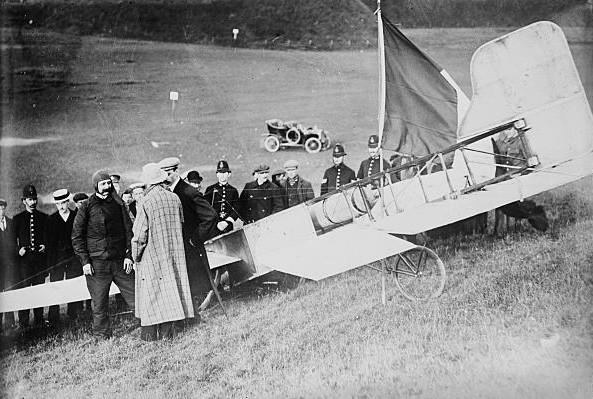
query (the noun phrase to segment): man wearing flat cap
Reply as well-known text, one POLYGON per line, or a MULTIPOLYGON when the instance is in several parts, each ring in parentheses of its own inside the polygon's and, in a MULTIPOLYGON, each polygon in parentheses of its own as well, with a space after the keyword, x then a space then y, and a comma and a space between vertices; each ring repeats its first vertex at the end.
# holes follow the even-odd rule
POLYGON ((120 197, 114 191, 109 173, 103 170, 98 170, 92 176, 91 180, 94 192, 78 211, 74 221, 72 236, 72 242, 75 253, 81 262, 92 302, 93 324, 93 334, 101 338, 108 338, 111 334, 109 318, 109 291, 112 281, 116 284, 129 308, 133 310, 135 306, 135 281, 131 251, 132 228, 130 218, 126 208, 120 197))
POLYGON ((80 209, 83 203, 88 199, 88 195, 86 193, 80 192, 73 195, 72 200, 74 203, 77 209, 80 209))
POLYGON ((337 143, 334 147, 332 155, 333 166, 325 170, 321 184, 321 196, 340 188, 342 186, 356 180, 355 171, 344 164, 344 158, 346 155, 343 145, 337 143))
MULTIPOLYGON (((7 217, 5 212, 8 204, 4 198, 0 198, 0 287, 3 291, 18 288, 14 286, 18 281, 17 254, 16 238, 14 232, 13 220, 7 217)), ((6 333, 11 330, 15 321, 14 312, 0 314, 0 323, 3 319, 3 328, 6 333)))
MULTIPOLYGON (((167 187, 178 196, 182 204, 184 221, 183 230, 183 235, 187 268, 191 292, 196 310, 203 301, 211 288, 211 279, 209 263, 204 245, 205 241, 217 235, 216 225, 218 221, 218 215, 197 189, 193 187, 180 178, 178 171, 180 160, 174 156, 162 160, 158 164, 161 169, 167 173, 167 187)), ((192 322, 199 322, 199 314, 192 322)))
POLYGON ((270 167, 264 164, 255 167, 254 175, 256 180, 246 183, 241 193, 239 201, 240 201, 242 219, 247 223, 251 223, 284 209, 282 194, 277 186, 268 179, 270 167))
MULTIPOLYGON (((14 217, 14 226, 16 237, 19 260, 20 283, 19 287, 24 287, 34 285, 43 284, 47 275, 46 256, 46 243, 45 236, 47 225, 48 215, 36 209, 38 202, 36 189, 34 185, 29 184, 24 187, 23 192, 22 201, 26 209, 14 217)), ((19 313, 19 323, 22 328, 27 328, 29 325, 30 310, 21 310, 19 313)), ((43 307, 33 309, 36 326, 44 326, 43 313, 43 307)))
MULTIPOLYGON (((60 189, 53 192, 53 202, 58 210, 48 217, 47 236, 47 258, 51 282, 74 278, 83 275, 81 265, 74 252, 71 238, 74 220, 77 213, 76 209, 72 210, 69 208, 70 200, 70 192, 66 189, 60 189)), ((67 314, 70 321, 76 320, 78 314, 82 309, 82 302, 74 302, 67 305, 67 314)), ((59 305, 54 305, 49 307, 48 319, 53 326, 57 326, 60 324, 59 311, 59 305)))
POLYGON ((231 171, 226 160, 222 160, 217 163, 216 174, 218 182, 207 187, 205 191, 204 197, 215 210, 218 214, 219 219, 217 225, 218 231, 222 234, 233 230, 234 225, 239 218, 238 210, 239 206, 239 194, 237 189, 228 183, 228 181, 231 171))
POLYGON ((284 165, 284 169, 286 173, 286 179, 281 182, 281 192, 283 196, 284 204, 284 208, 289 208, 312 199, 315 197, 314 191, 310 182, 301 177, 298 172, 298 162, 295 160, 287 160, 284 165))
POLYGON ((136 315, 141 321, 141 340, 148 341, 174 337, 182 327, 184 319, 195 317, 187 270, 182 229, 183 221, 183 208, 179 197, 166 187, 167 174, 155 163, 150 163, 143 166, 142 179, 147 185, 144 197, 137 209, 137 215, 133 226, 132 253, 136 266, 136 315))

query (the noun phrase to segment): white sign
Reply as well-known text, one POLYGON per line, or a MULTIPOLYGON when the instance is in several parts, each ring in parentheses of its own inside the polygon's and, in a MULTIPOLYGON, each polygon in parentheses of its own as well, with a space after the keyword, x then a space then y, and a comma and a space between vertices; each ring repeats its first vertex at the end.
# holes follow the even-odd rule
POLYGON ((175 101, 177 101, 179 97, 179 93, 175 91, 171 91, 170 94, 170 100, 175 101))

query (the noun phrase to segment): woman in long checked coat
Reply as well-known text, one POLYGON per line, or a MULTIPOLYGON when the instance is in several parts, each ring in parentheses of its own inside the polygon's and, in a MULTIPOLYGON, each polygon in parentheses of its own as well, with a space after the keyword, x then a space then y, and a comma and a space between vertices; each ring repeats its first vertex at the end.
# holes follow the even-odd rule
POLYGON ((155 164, 148 164, 143 167, 143 180, 149 185, 138 207, 136 218, 133 226, 132 253, 136 266, 136 296, 135 307, 136 317, 140 318, 142 327, 141 338, 147 341, 163 338, 173 337, 182 326, 184 319, 194 317, 194 312, 188 278, 182 233, 183 213, 182 205, 177 195, 166 188, 163 184, 167 175, 155 164))

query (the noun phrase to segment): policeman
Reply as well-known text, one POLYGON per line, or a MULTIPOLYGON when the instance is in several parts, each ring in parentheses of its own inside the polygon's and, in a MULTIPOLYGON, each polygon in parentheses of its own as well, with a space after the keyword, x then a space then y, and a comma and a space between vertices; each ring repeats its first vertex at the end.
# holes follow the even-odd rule
MULTIPOLYGON (((369 157, 361 162, 357 175, 358 180, 364 178, 380 172, 379 153, 379 137, 376 135, 372 135, 369 137, 368 144, 369 157)), ((384 171, 390 168, 390 164, 383 158, 383 169, 384 171)))
MULTIPOLYGON (((23 192, 22 201, 26 209, 14 217, 14 226, 17 242, 18 253, 20 262, 19 266, 21 287, 35 285, 44 283, 47 274, 46 269, 46 257, 45 232, 47 227, 48 215, 36 209, 38 201, 35 185, 29 184, 24 187, 23 192)), ((19 311, 19 323, 22 328, 28 328, 30 312, 28 309, 19 311)), ((35 325, 40 326, 44 326, 43 313, 43 307, 33 309, 35 320, 35 325)))
POLYGON ((250 182, 246 183, 244 188, 240 196, 241 214, 243 219, 247 224, 261 219, 274 213, 281 211, 283 208, 283 199, 278 187, 268 179, 270 167, 264 164, 262 164, 255 168, 254 174, 255 180, 250 182))
POLYGON ((217 163, 216 174, 218 182, 207 187, 205 191, 204 197, 216 211, 219 216, 219 221, 216 226, 221 233, 225 233, 233 230, 234 225, 239 218, 238 210, 239 204, 239 194, 237 189, 228 183, 231 172, 227 161, 222 160, 217 163), (225 221, 229 223, 220 223, 225 221))
POLYGON ((343 163, 346 154, 344 148, 341 144, 335 144, 332 156, 334 165, 326 170, 323 177, 321 185, 321 196, 337 189, 344 185, 356 180, 355 173, 354 171, 343 163))

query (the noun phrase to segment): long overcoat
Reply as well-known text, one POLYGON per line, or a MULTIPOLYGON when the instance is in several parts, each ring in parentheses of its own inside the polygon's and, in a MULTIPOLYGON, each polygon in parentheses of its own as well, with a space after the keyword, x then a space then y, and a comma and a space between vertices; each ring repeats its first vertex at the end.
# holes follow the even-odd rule
POLYGON ((194 317, 194 313, 185 257, 182 229, 183 221, 183 212, 182 205, 177 195, 160 185, 156 185, 149 188, 146 192, 137 211, 136 219, 133 226, 132 253, 136 266, 136 292, 135 309, 136 317, 141 318, 141 326, 147 326, 194 317))

